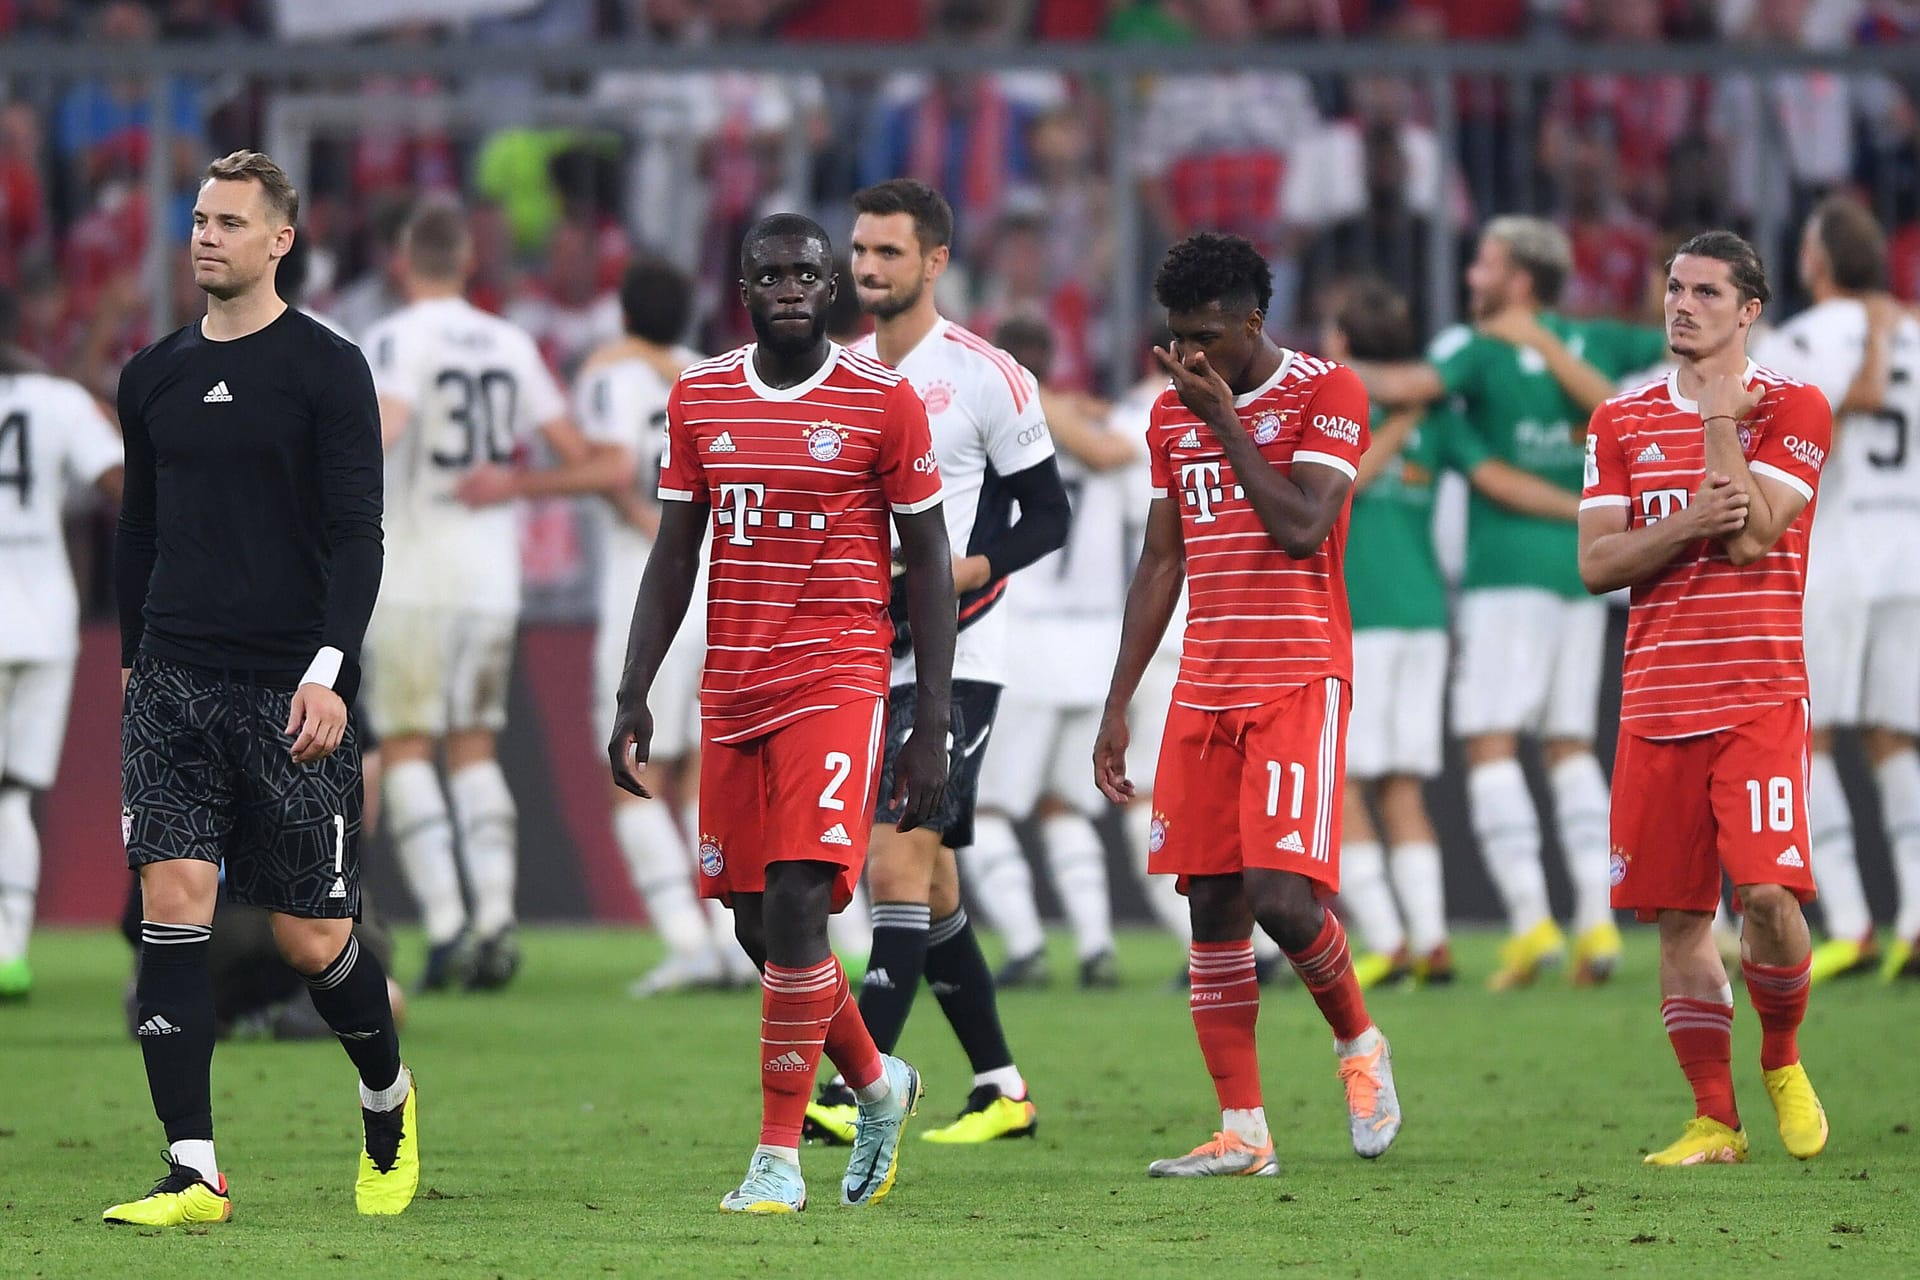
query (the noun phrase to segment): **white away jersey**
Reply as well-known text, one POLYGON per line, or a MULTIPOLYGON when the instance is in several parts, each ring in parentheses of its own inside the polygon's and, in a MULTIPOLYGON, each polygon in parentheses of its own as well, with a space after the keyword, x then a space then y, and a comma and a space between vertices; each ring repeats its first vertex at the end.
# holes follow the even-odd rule
MULTIPOLYGON (((1055 452, 1032 377, 1010 355, 959 325, 941 318, 898 366, 925 403, 944 491, 943 502, 952 554, 957 558, 976 553, 1011 524, 1014 504, 999 479, 1043 462, 1055 452)), ((1007 585, 1003 582, 963 601, 952 677, 1004 685, 1006 681, 1006 616, 1000 605, 1007 585)), ((895 687, 915 681, 911 653, 895 660, 891 681, 895 687)), ((877 359, 876 340, 870 334, 852 347, 856 352, 877 359)))
POLYGON ((412 411, 405 433, 389 448, 386 461, 385 524, 386 555, 381 601, 423 607, 517 613, 521 601, 518 513, 513 503, 475 510, 462 505, 453 494, 462 477, 482 465, 509 465, 538 427, 567 414, 566 401, 529 334, 459 298, 419 301, 386 318, 369 331, 364 342, 378 394, 408 402, 412 411))
MULTIPOLYGON (((1920 597, 1920 561, 1911 550, 1920 537, 1920 441, 1912 437, 1920 428, 1920 323, 1903 316, 1893 332, 1886 402, 1878 412, 1835 418, 1832 457, 1821 478, 1819 515, 1812 537, 1809 590, 1817 594, 1832 589, 1879 599, 1920 597)), ((1816 386, 1836 410, 1857 374, 1864 354, 1867 325, 1865 305, 1854 299, 1835 299, 1810 307, 1755 343, 1754 362, 1816 386)))
POLYGON ((78 603, 62 529, 62 511, 70 487, 90 485, 105 472, 123 463, 122 442, 85 389, 72 381, 37 373, 0 375, 0 662, 71 660, 78 653, 78 603))

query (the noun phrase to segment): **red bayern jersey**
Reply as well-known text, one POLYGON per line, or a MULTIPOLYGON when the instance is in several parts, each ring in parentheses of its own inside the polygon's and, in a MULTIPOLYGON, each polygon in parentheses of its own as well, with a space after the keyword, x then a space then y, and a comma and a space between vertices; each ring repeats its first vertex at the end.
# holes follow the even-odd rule
MULTIPOLYGON (((1718 540, 1702 539, 1680 550, 1658 574, 1632 588, 1624 664, 1621 727, 1624 734, 1661 739, 1688 737, 1738 726, 1782 703, 1808 697, 1802 633, 1802 608, 1816 487, 1831 439, 1831 410, 1819 390, 1749 362, 1746 385, 1763 387, 1763 399, 1738 429, 1750 472, 1786 485, 1807 498, 1807 504, 1769 553, 1748 566, 1735 566, 1718 540)), ((1676 373, 1607 401, 1591 417, 1583 508, 1626 507, 1629 529, 1652 524, 1686 506, 1705 478, 1705 429, 1696 404, 1679 394, 1676 373)))
POLYGON ((707 658, 701 686, 702 715, 715 742, 735 742, 758 736, 808 714, 888 692, 892 630, 887 613, 891 568, 888 512, 924 511, 941 501, 941 483, 923 403, 902 374, 835 344, 819 372, 793 388, 770 388, 755 373, 752 344, 687 368, 671 389, 659 497, 711 505, 707 658))
MULTIPOLYGON (((1188 614, 1175 701, 1205 711, 1262 705, 1314 680, 1331 676, 1350 681, 1352 632, 1343 563, 1349 513, 1345 507, 1321 547, 1309 559, 1293 560, 1274 543, 1239 484, 1216 436, 1168 388, 1155 403, 1147 436, 1153 496, 1178 502, 1187 564, 1188 614)), ((1368 400, 1354 371, 1300 352, 1287 352, 1275 374, 1261 387, 1235 400, 1241 422, 1266 460, 1284 474, 1304 463, 1332 466, 1353 478, 1368 442, 1368 400)))

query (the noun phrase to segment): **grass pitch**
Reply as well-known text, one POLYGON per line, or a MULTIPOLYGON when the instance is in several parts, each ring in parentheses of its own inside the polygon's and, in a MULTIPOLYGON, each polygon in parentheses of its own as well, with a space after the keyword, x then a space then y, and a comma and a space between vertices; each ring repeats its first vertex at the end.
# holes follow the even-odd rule
MULTIPOLYGON (((653 958, 651 938, 607 931, 532 932, 522 980, 503 995, 419 999, 403 1039, 422 1086, 423 1196, 399 1219, 358 1219, 351 1205, 359 1123, 350 1068, 334 1044, 223 1043, 214 1066, 216 1122, 237 1216, 221 1228, 160 1234, 101 1225, 102 1207, 140 1193, 163 1171, 138 1050, 120 1022, 127 949, 106 933, 44 933, 35 946, 39 986, 30 1004, 0 1008, 0 1275, 68 1277, 755 1276, 1128 1276, 1217 1272, 1362 1277, 1671 1275, 1902 1276, 1920 1275, 1920 984, 1888 989, 1866 979, 1816 991, 1802 1047, 1834 1127, 1828 1152, 1803 1165, 1783 1153, 1757 1068, 1757 1025, 1742 996, 1736 1019, 1736 1075, 1755 1158, 1744 1168, 1643 1170, 1640 1154, 1671 1139, 1691 1109, 1657 1017, 1650 938, 1634 935, 1622 979, 1597 993, 1552 986, 1496 997, 1469 981, 1449 990, 1380 992, 1372 1011, 1392 1039, 1407 1125, 1396 1149, 1374 1164, 1351 1156, 1327 1032, 1298 987, 1270 992, 1261 1024, 1267 1101, 1284 1169, 1277 1180, 1149 1182, 1145 1163, 1203 1141, 1218 1120, 1182 998, 1163 989, 1179 958, 1168 940, 1143 934, 1124 941, 1124 991, 1015 993, 1002 998, 1011 1037, 1042 1112, 1038 1139, 977 1148, 934 1148, 914 1135, 961 1105, 971 1079, 933 1000, 922 996, 902 1049, 928 1076, 931 1094, 908 1138, 892 1198, 867 1212, 837 1207, 844 1148, 804 1152, 814 1208, 794 1219, 723 1217, 716 1202, 742 1175, 757 1129, 756 994, 627 1000, 623 986, 653 958)), ((1493 940, 1469 937, 1459 949, 1467 976, 1491 967, 1493 940)))

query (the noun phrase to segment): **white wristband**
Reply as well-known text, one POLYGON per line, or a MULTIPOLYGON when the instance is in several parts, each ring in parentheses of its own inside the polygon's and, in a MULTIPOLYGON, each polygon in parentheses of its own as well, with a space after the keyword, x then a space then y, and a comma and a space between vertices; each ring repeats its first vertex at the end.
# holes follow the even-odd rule
POLYGON ((333 688, 338 677, 344 660, 344 652, 334 647, 329 646, 319 649, 301 680, 302 684, 318 684, 329 689, 333 688))

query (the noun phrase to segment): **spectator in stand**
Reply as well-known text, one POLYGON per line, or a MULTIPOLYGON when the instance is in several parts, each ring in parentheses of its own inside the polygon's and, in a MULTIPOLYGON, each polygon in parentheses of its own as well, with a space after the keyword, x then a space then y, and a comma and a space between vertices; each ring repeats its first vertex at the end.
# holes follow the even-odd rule
POLYGON ((365 231, 368 245, 366 270, 340 292, 333 304, 332 314, 350 334, 365 334, 379 321, 406 304, 397 245, 413 210, 413 200, 395 191, 374 200, 365 231))
POLYGON ((548 246, 541 271, 528 277, 506 310, 506 318, 533 336, 548 364, 565 381, 570 381, 577 367, 593 349, 623 333, 617 293, 602 286, 602 273, 597 253, 598 229, 586 216, 573 216, 561 222, 548 246))
POLYGON ((1572 246, 1572 271, 1562 298, 1562 310, 1577 315, 1639 320, 1654 239, 1654 227, 1635 213, 1622 198, 1614 176, 1614 151, 1601 141, 1585 139, 1569 143, 1560 178, 1563 212, 1560 220, 1572 246))
POLYGON ((80 33, 82 23, 71 0, 17 0, 12 6, 11 18, 4 33, 9 41, 70 41, 80 33))
MULTIPOLYGON (((452 139, 443 128, 410 128, 406 106, 409 99, 429 99, 442 95, 446 86, 431 76, 416 74, 367 76, 357 83, 356 93, 372 101, 368 105, 384 103, 392 107, 395 119, 391 125, 359 128, 354 141, 352 163, 354 189, 365 198, 398 191, 413 195, 456 190, 461 182, 452 139)), ((433 44, 440 34, 432 24, 421 22, 398 26, 385 33, 382 42, 399 47, 424 47, 433 44)))
POLYGON ((1112 277, 1114 248, 1111 215, 1111 183, 1102 171, 1084 106, 1063 106, 1043 115, 1034 125, 1030 140, 1034 177, 1033 193, 1037 196, 1046 239, 1046 268, 1049 279, 1077 286, 1096 309, 1105 302, 1112 277))
POLYGON ((918 40, 925 37, 928 0, 886 0, 885 4, 870 0, 794 0, 785 7, 780 26, 781 35, 789 40, 903 42, 918 40))
POLYGON ((20 265, 26 255, 45 248, 49 233, 46 197, 40 173, 41 129, 33 107, 17 101, 0 108, 0 285, 16 284, 20 265))
POLYGON ((1096 358, 1093 348, 1093 308, 1087 291, 1077 278, 1056 276, 1048 262, 1048 224, 1040 202, 1024 199, 1000 218, 987 242, 991 245, 978 306, 967 325, 976 333, 993 333, 1008 319, 1032 320, 1045 326, 1051 343, 1051 383, 1069 391, 1084 392, 1092 388, 1096 372, 1096 358))

